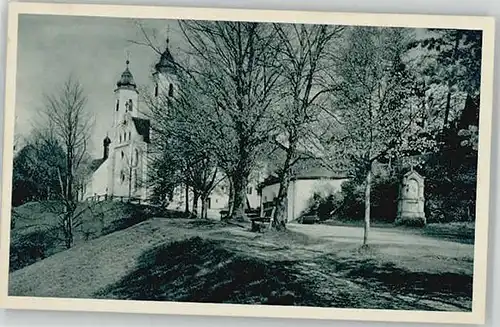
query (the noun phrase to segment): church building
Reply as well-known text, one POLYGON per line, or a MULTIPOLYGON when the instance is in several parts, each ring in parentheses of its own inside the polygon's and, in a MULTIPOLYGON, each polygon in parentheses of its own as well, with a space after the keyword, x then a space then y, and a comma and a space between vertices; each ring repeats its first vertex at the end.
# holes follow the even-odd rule
MULTIPOLYGON (((151 143, 151 123, 144 113, 147 108, 139 108, 139 101, 140 95, 134 78, 129 68, 129 63, 127 59, 125 69, 117 83, 114 91, 115 101, 113 119, 110 130, 102 141, 103 151, 102 157, 93 161, 90 168, 92 172, 89 182, 84 186, 83 199, 91 199, 100 200, 113 197, 145 200, 149 197, 146 183, 141 182, 146 180, 148 172, 147 158, 151 143)), ((168 96, 173 96, 176 83, 176 68, 174 60, 169 50, 167 41, 167 46, 153 72, 154 88, 154 93, 156 97, 161 92, 168 92, 168 96)))

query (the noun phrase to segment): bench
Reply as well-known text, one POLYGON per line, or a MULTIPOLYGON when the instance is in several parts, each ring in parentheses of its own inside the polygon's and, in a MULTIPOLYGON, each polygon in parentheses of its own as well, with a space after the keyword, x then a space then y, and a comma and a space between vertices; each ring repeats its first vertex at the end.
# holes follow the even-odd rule
POLYGON ((219 212, 221 217, 221 221, 228 218, 229 210, 222 210, 219 212))
POLYGON ((320 221, 318 217, 315 215, 307 215, 300 217, 298 220, 299 223, 304 224, 314 224, 319 222, 320 221))
POLYGON ((274 207, 264 211, 264 216, 259 216, 251 218, 250 217, 251 223, 252 225, 251 230, 257 232, 261 231, 264 224, 269 223, 271 222, 271 218, 273 217, 275 209, 274 210, 274 207))
MULTIPOLYGON (((259 216, 259 213, 254 210, 246 210, 245 212, 246 216, 250 218, 251 219, 255 217, 259 216)), ((219 211, 221 219, 222 220, 229 218, 229 210, 225 209, 219 211)))

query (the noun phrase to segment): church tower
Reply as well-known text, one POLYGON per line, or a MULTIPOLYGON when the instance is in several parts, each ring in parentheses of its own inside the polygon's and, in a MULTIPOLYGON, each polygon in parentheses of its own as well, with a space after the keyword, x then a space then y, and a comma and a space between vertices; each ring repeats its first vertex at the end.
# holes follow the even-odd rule
POLYGON ((157 96, 164 95, 170 97, 176 96, 178 82, 177 78, 178 68, 170 51, 169 46, 169 40, 167 37, 166 44, 166 49, 162 54, 159 61, 155 66, 155 71, 153 72, 154 88, 154 97, 159 97, 157 96))
POLYGON ((137 86, 131 73, 129 69, 130 60, 126 60, 126 69, 122 74, 120 79, 116 84, 117 86, 114 92, 115 94, 114 122, 113 126, 116 130, 116 128, 124 119, 126 114, 128 114, 132 117, 138 117, 138 93, 137 86))

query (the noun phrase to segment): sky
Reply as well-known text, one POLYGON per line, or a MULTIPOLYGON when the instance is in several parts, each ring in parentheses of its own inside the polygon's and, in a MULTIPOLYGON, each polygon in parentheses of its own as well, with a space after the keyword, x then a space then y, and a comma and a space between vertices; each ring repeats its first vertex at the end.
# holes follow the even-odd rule
POLYGON ((138 86, 152 88, 151 80, 152 66, 157 62, 159 55, 150 48, 130 42, 144 40, 137 24, 141 24, 148 34, 155 36, 155 46, 165 49, 167 34, 170 40, 170 48, 174 58, 179 49, 180 32, 175 21, 157 20, 137 21, 133 19, 97 17, 88 17, 37 15, 21 15, 19 19, 18 39, 16 95, 16 133, 24 136, 28 135, 37 116, 43 106, 44 94, 53 94, 71 74, 76 77, 81 84, 88 99, 87 108, 94 116, 96 121, 92 133, 91 153, 95 156, 101 155, 102 141, 112 123, 114 103, 114 91, 116 84, 125 68, 125 62, 128 55, 130 59, 130 69, 138 86))
POLYGON ((122 18, 41 15, 25 15, 19 17, 17 60, 16 103, 16 135, 28 136, 36 117, 44 104, 44 94, 54 94, 70 75, 76 77, 83 87, 88 99, 87 108, 93 115, 96 121, 92 133, 90 151, 93 157, 102 156, 102 141, 111 127, 115 100, 114 91, 116 84, 125 68, 125 59, 130 58, 130 69, 140 89, 148 88, 153 92, 151 77, 153 66, 159 59, 158 53, 146 46, 135 44, 130 41, 145 41, 138 24, 143 27, 147 34, 154 38, 155 46, 164 51, 167 35, 170 40, 170 49, 175 59, 179 55, 184 42, 176 21, 151 19, 138 21, 134 19, 122 18))

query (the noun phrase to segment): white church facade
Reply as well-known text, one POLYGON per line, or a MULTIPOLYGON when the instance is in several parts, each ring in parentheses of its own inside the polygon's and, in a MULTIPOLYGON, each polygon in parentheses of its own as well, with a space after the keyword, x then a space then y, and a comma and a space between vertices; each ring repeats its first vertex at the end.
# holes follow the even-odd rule
MULTIPOLYGON (((129 61, 127 60, 125 69, 117 83, 114 91, 115 101, 112 125, 102 141, 102 158, 93 160, 90 166, 91 175, 87 183, 83 187, 82 200, 97 200, 114 199, 147 201, 150 195, 147 188, 148 170, 148 158, 153 140, 151 121, 147 114, 148 108, 139 108, 140 98, 138 87, 129 68, 129 61)), ((170 52, 167 39, 167 47, 154 67, 152 75, 154 84, 151 90, 155 97, 162 95, 172 97, 177 91, 178 84, 177 77, 177 66, 170 52)), ((228 207, 228 190, 222 182, 212 193, 209 202, 209 208, 214 209, 222 209, 228 207)), ((174 192, 174 196, 170 205, 171 209, 185 209, 186 195, 184 186, 178 186, 174 192)), ((188 201, 190 210, 192 210, 193 191, 188 192, 188 201)))
MULTIPOLYGON (((125 69, 117 83, 114 91, 115 99, 113 121, 110 129, 103 141, 103 156, 93 161, 90 168, 92 172, 90 179, 84 188, 84 199, 93 199, 100 200, 110 198, 136 199, 146 201, 148 197, 147 179, 148 171, 148 155, 151 143, 151 123, 145 114, 146 108, 139 108, 139 93, 137 85, 129 68, 129 61, 127 60, 125 69)), ((172 96, 175 80, 175 71, 173 59, 167 46, 159 61, 156 65, 153 74, 155 95, 165 89, 172 96)))

